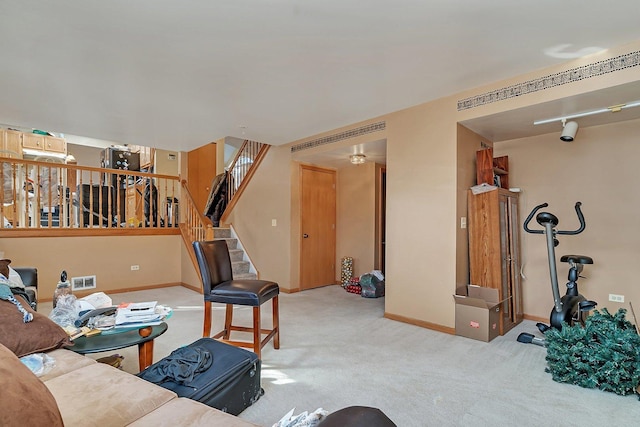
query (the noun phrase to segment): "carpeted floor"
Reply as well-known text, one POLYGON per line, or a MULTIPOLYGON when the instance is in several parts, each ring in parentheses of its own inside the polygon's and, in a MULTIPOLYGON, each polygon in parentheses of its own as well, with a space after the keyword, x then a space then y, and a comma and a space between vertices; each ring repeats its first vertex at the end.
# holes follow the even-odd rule
MULTIPOLYGON (((280 294, 281 350, 274 350, 270 342, 263 350, 262 385, 266 394, 239 416, 264 427, 270 427, 295 406, 295 413, 323 408, 331 412, 347 406, 358 405, 378 407, 399 426, 571 426, 638 425, 640 418, 640 402, 636 396, 623 396, 554 382, 545 371, 545 348, 517 343, 516 338, 521 331, 535 331, 534 323, 527 320, 506 335, 487 343, 437 332, 383 318, 385 298, 369 299, 347 293, 340 286, 330 286, 293 294, 280 294)), ((202 332, 202 296, 183 287, 168 288, 111 295, 115 302, 156 300, 175 309, 168 331, 155 341, 154 360, 159 360, 176 348, 198 339, 202 332)), ((136 347, 119 351, 125 356, 124 369, 133 373, 138 372, 136 347)), ((214 309, 214 331, 223 324, 224 308, 220 305, 214 309)), ((251 308, 238 308, 235 316, 250 325, 251 308)), ((262 321, 270 326, 270 309, 266 309, 262 321)), ((48 313, 50 304, 41 304, 39 311, 48 313)))

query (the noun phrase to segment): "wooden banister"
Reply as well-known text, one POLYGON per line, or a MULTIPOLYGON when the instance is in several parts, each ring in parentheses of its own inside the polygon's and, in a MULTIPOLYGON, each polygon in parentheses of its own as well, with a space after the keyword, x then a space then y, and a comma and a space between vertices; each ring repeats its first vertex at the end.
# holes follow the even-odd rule
POLYGON ((265 157, 270 147, 270 145, 245 140, 241 148, 238 152, 228 172, 228 202, 223 214, 220 219, 220 223, 226 223, 231 212, 242 194, 248 185, 260 164, 265 157), (238 170, 239 158, 244 158, 248 160, 238 170))

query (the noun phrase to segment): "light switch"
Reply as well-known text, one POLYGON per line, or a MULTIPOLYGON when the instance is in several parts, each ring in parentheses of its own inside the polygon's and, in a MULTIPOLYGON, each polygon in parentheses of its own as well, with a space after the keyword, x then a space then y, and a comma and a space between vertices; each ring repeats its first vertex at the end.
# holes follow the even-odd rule
POLYGON ((276 219, 272 219, 272 225, 273 227, 277 226, 277 221, 276 219))
POLYGON ((467 225, 467 218, 465 217, 461 217, 460 220, 460 228, 462 229, 466 229, 467 225))

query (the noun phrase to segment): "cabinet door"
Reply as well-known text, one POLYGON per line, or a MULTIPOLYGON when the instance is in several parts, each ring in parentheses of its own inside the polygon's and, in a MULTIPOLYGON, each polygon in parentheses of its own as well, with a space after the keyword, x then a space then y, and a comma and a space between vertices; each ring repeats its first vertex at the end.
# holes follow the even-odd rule
POLYGON ((508 196, 509 240, 509 276, 512 299, 512 305, 511 318, 515 325, 524 319, 520 269, 521 264, 520 257, 520 243, 519 239, 520 227, 518 212, 518 198, 516 195, 508 196))
POLYGON ((36 150, 44 150, 44 137, 43 135, 28 133, 23 133, 23 147, 36 150))
POLYGON ((46 151, 48 151, 66 154, 66 143, 65 139, 56 137, 46 136, 44 139, 44 146, 46 151))
POLYGON ((500 222, 502 266, 501 285, 503 298, 508 298, 503 307, 503 322, 501 334, 504 334, 523 319, 523 313, 520 274, 520 256, 519 233, 518 204, 518 198, 516 194, 503 192, 500 196, 500 222))
POLYGON ((506 299, 502 307, 502 323, 500 332, 503 336, 512 326, 513 298, 510 274, 510 262, 511 258, 510 247, 510 231, 509 200, 504 194, 500 194, 499 199, 500 247, 501 273, 501 289, 500 294, 501 298, 506 299))
POLYGON ((22 133, 18 131, 12 130, 5 130, 4 149, 9 153, 8 157, 17 158, 22 158, 22 133))

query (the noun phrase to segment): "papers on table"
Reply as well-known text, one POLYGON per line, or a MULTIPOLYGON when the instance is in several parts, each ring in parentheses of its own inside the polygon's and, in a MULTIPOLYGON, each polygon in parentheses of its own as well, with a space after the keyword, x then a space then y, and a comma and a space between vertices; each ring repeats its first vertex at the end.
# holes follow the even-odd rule
POLYGON ((141 327, 159 325, 162 321, 166 314, 163 310, 157 310, 164 307, 157 305, 157 301, 153 301, 149 302, 129 303, 120 304, 117 310, 115 322, 115 328, 136 327, 141 327))

